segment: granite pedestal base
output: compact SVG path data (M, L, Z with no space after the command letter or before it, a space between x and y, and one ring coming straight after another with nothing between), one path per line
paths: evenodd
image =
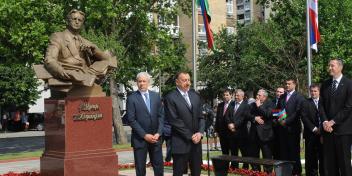
M92 97L90 98L67 98L64 100L45 100L45 150L40 160L40 171L42 176L118 176L118 165L117 156L112 146L112 109L110 97Z

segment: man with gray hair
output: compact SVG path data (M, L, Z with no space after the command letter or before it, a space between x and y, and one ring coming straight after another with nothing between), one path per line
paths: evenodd
M145 72L140 72L142 73L137 74L136 79L138 90L129 95L127 99L127 118L130 125L132 129L131 144L133 148L134 152L134 156L136 175L139 176L146 176L146 161L147 153L149 153L150 160L154 171L155 176L163 176L163 170L162 143L160 137L162 133L164 121L164 118L161 100L158 93L147 89L150 85L150 80L151 78L149 74Z
M248 147L249 151L248 156L255 157L259 158L260 150L262 151L263 158L269 159L273 158L272 148L273 144L274 134L272 124L272 114L273 104L268 98L268 92L264 89L260 89L257 93L256 98L254 103L250 104L251 108L251 115L248 120L252 123L249 135L249 143ZM271 173L272 167L265 167L264 169L267 173ZM253 170L260 170L259 166L252 166Z
M230 130L230 145L231 155L236 156L238 156L238 152L240 149L242 156L247 156L247 152L246 148L247 142L247 138L248 134L246 122L250 115L250 107L247 102L244 101L244 91L238 88L235 92L235 101L231 108L228 109L228 113L225 116L226 121L228 125L228 129ZM233 168L238 168L238 163L234 163L232 162L231 164ZM242 168L248 168L248 164L244 164Z

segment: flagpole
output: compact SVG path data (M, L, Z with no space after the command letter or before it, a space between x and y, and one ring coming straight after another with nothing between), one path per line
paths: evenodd
M309 18L310 20L309 11L309 0L306 0L306 19L307 35L307 53L308 71L307 69L308 75L308 95L310 96L309 86L310 86L312 82L311 67L312 67L311 63L311 59L312 55L311 54L310 37L310 22Z
M197 64L196 57L196 18L198 14L196 10L196 0L192 0L192 50L193 74L193 87L197 92L197 67L196 62Z

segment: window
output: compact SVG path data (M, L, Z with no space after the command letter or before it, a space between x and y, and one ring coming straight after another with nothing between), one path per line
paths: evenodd
M233 0L226 0L227 10L227 15L232 16L233 14Z
M206 34L205 28L204 24L199 24L198 27L198 35L201 36L205 36Z

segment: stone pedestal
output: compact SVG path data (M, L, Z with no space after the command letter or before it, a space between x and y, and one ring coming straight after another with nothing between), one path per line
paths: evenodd
M117 156L112 146L112 109L110 97L92 97L90 98L67 98L64 100L45 100L45 150L40 160L41 176L118 176L118 165Z

